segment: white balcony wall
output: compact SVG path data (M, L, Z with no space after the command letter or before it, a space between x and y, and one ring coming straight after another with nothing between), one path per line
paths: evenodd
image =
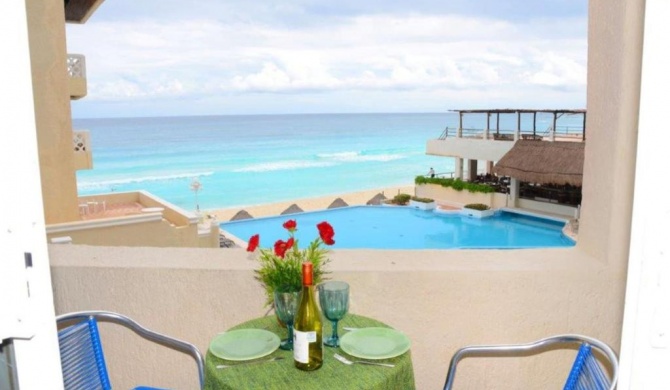
M86 65L85 56L80 54L67 54L67 66L69 93L71 98L76 100L85 97L87 93Z
M616 278L612 268L574 248L549 250L451 251L432 250L408 251L340 250L332 253L331 279L348 281L351 286L351 312L376 318L406 333L412 341L412 356L418 390L442 388L451 355L459 348L469 344L525 342L557 333L576 332L600 338L618 348L622 306L619 299L611 299L621 288L622 280ZM101 309L122 312L150 328L192 342L205 352L212 337L232 326L265 314L263 290L254 279L253 271L257 266L243 249L204 249L96 247L72 245L50 245L56 311L60 313L78 310ZM138 383L168 388L195 389L198 383L195 367L190 358L139 340L137 335L106 324L101 331L114 388L129 388ZM457 386L461 389L495 389L503 382L507 388L542 389L560 387L567 376L575 351L551 352L538 358L465 360L459 367Z
M430 155L450 157L456 157L479 160L496 161L500 160L513 146L515 142L507 141L502 141L467 138L448 138L443 140L437 139L427 141L426 154Z

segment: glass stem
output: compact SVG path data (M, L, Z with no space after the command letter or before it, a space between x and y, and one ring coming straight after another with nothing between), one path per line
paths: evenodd
M337 328L338 322L336 319L335 321L331 321L332 323L332 334L331 339L334 340L338 340L338 333Z
M287 340L288 344L292 345L293 343L293 326L287 324L288 333L288 337Z

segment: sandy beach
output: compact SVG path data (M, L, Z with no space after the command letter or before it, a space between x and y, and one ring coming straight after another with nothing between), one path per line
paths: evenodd
M399 193L403 193L414 195L415 187L412 183L405 186L390 187L347 193L329 195L320 197L296 199L291 201L245 206L239 206L223 209L202 211L204 214L214 216L216 220L222 222L229 221L235 214L241 210L246 210L252 217L260 217L278 215L294 203L304 211L310 211L326 209L338 197L345 201L349 205L364 205L373 197L379 193L383 193L387 198L391 198Z

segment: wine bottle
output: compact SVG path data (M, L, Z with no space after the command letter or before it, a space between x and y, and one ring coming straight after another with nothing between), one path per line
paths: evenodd
M321 367L323 362L323 351L322 324L320 312L316 303L313 281L313 266L311 262L304 262L302 265L302 291L300 303L294 322L294 361L296 368L307 371L315 370Z

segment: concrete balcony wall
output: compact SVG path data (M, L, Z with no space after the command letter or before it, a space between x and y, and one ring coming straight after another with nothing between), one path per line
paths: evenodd
M147 208L159 207L163 210L137 214L81 220L64 223L47 225L47 239L69 236L74 244L113 246L178 247L198 247L219 248L219 229L217 224L199 226L199 217L144 191L114 193L79 197L79 204L85 204L92 201L109 205L117 203L137 203Z
M602 339L617 349L620 337L622 306L619 299L610 299L625 282L609 267L575 248L546 250L434 251L339 250L331 254L331 279L347 281L351 286L351 312L376 318L406 333L412 341L412 356L418 390L442 388L451 356L460 347L471 344L525 342L559 333L581 333ZM212 337L234 325L265 314L263 291L252 276L257 263L242 249L137 248L50 245L50 253L56 313L95 309L122 312L152 329L192 342L205 353ZM113 386L117 388L129 388L137 384L184 389L197 389L197 374L190 358L141 340L136 335L112 325L102 325L102 337ZM555 351L536 358L467 359L460 365L456 385L460 389L499 389L501 384L510 389L548 389L562 386L576 351Z
M78 54L68 54L67 59L68 83L69 95L71 99L76 100L85 97L87 94L87 90L86 67L85 56Z
M471 159L494 161L500 160L513 146L515 142L478 139L472 138L448 138L443 140L438 139L428 140L426 147L426 154L430 155L450 157L457 157Z
M73 141L74 163L75 170L85 170L93 168L93 162L90 135L89 131L80 131L73 131Z
M546 202L535 201L528 199L518 199L516 206L520 208L537 211L545 213L555 214L567 217L568 218L576 218L577 211L577 207Z
M104 246L133 246L156 247L191 247L196 248L200 246L200 242L196 225L189 227L174 227L158 213L151 214L119 217L82 221L60 224L48 225L47 230L47 239L50 240L57 237L69 236L74 244L80 244Z
M138 202L148 207L163 207L164 209L163 214L165 218L178 227L184 227L197 224L199 219L197 215L191 212L185 210L162 199L157 197L146 191L138 191Z

